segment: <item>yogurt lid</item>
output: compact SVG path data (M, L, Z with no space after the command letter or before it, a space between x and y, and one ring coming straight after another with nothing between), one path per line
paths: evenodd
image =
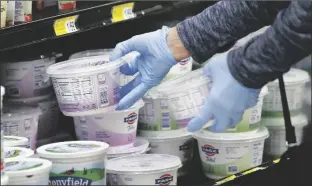
M40 102L49 100L53 98L53 94L50 94L46 95L40 96L29 98L24 99L22 98L7 98L7 101L11 103L27 103L31 104L34 103L38 103Z
M283 117L262 117L261 122L262 125L264 125L269 128L275 128L273 127L285 129L285 122ZM308 125L308 120L307 116L303 114L298 114L300 115L292 116L291 117L291 122L294 127L303 127L307 125Z
M27 175L27 176L45 172L49 172L51 167L52 167L52 162L48 160L36 158L25 158L21 159L17 159L13 161L5 162L5 168L6 174L10 177L16 177L23 176Z
M126 147L122 146L118 147L109 147L107 153L108 157L115 157L119 155L120 154L128 154L132 153L141 152L147 149L149 145L149 143L147 139L141 137L137 137L135 142L134 143L133 147Z
M189 88L197 87L203 84L207 84L211 83L211 80L203 74L203 68L201 68L196 70L179 76L171 79L162 83L156 88L158 92L163 93L170 93L181 92L181 90L185 90L186 88L191 89Z
M4 96L5 94L5 89L2 85L1 87L1 96Z
M291 68L288 72L283 75L284 80L285 84L291 84L300 83L304 83L309 82L310 78L309 74L306 71L294 68ZM277 79L272 82L269 83L269 85L272 84L278 84L278 79Z
M183 138L192 137L192 133L188 132L189 131L185 128L181 128L183 129L172 130L164 131L147 131L141 130L139 131L139 135L148 139L153 140L161 140L165 139L167 140L172 139Z
M72 76L72 74L89 73L95 71L106 71L120 67L123 64L135 60L139 55L140 57L140 53L136 52L132 52L112 62L109 61L109 55L106 55L87 57L79 59L74 59L66 61L49 66L47 70L46 71L48 75L53 76Z
M54 143L42 146L37 149L37 152L40 157L47 158L61 158L65 159L78 158L94 156L100 155L106 153L109 146L107 143L95 141L70 141L66 142Z
M5 161L11 161L11 160L24 158L31 157L34 153L34 151L30 149L19 147L4 147L4 157Z
M108 173L119 174L149 174L153 173L164 172L174 170L180 168L182 165L180 158L176 156L171 155L159 154L144 154L140 155L134 155L116 158L109 160L107 166L107 171Z
M3 118L16 117L21 117L21 115L38 115L38 116L42 114L42 111L37 104L34 104L20 105L16 103L17 104L11 104L7 105L4 107L2 116Z
M206 130L201 130L193 134L193 136L195 139L199 139L213 141L219 142L222 141L232 141L230 142L237 141L246 141L258 139L265 139L270 136L269 135L267 128L262 126L262 127L259 128L248 132L234 133L216 133Z
M93 50L89 50L83 51L76 53L72 54L69 58L70 59L75 59L84 57L97 56L103 55L106 54L111 54L113 50L114 49L95 49Z
M12 147L13 145L13 147L16 146L27 146L28 144L28 139L26 137L10 136L4 136L3 141L4 139L4 146Z
M7 175L2 175L1 178L1 185L7 185L9 181L9 179Z

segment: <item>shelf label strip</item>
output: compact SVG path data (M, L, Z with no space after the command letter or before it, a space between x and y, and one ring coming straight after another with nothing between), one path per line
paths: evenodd
M79 31L79 29L76 24L77 24L77 20L79 15L75 15L73 16L67 17L55 20L54 25L53 25L56 36L59 36L75 32Z
M128 3L119 5L113 6L111 11L112 17L112 21L113 23L129 19L137 17L136 16L136 15L133 11L133 10L135 3L133 2Z

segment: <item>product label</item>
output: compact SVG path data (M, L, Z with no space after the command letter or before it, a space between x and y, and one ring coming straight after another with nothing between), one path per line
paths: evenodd
M115 6L112 9L112 20L113 22L117 22L133 18L137 17L135 13L133 13L134 2L130 2L132 3L128 3Z
M59 36L75 32L79 31L79 30L76 25L76 22L78 18L78 15L74 15L76 16L72 16L64 18L59 19L54 22L54 29L56 36ZM72 3L69 3L64 5L69 5ZM59 2L60 4L60 1Z
M74 143L70 144L65 144L52 147L46 149L47 152L60 153L72 153L84 151L88 151L100 148L101 147L100 145L92 144L83 144Z
M31 169L41 167L43 164L41 162L35 161L11 161L13 162L9 162L5 163L6 171L18 171Z
M21 155L21 150L9 150L11 151L7 151L5 152L5 156L6 160L8 158L18 157L17 156L23 155L22 153Z
M169 174L165 174L161 176L157 179L155 179L155 184L158 185L165 186L170 184L173 180L173 176L172 176Z

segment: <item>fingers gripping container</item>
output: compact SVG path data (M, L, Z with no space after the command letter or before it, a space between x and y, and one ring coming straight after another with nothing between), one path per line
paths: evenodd
M52 85L50 80L46 81L44 79L46 76L46 71L47 67L55 63L57 58L53 57L51 58L45 58L36 60L19 62L14 62L4 63L1 67L4 71L2 79L7 90L7 96L17 98L28 98L35 97L48 94L52 92Z
M9 162L13 160L26 158L30 157L34 155L34 151L30 149L19 147L5 147L4 150L4 158L5 162Z
M178 171L178 176L182 176L186 174L190 171L190 165L192 164L193 152L194 141L193 140L192 134L190 133L185 129L177 129L179 130L163 131L139 131L139 135L143 137L148 139L150 143L150 148L151 148L148 152L148 153L153 154L167 154L177 156L181 159L183 165Z
M176 156L171 155L155 154L145 154L141 155L137 155L121 157L113 159L108 161L107 169L108 175L108 184L111 185L156 185L160 186L169 185L177 185L177 170L181 167L181 163L180 159Z
M163 83L156 88L158 92L165 97L168 97L169 101L169 107L172 112L178 128L182 128L186 127L189 121L194 117L199 114L200 111L203 106L205 101L205 97L209 95L211 80L207 77L203 75L203 69L199 69L169 80ZM211 123L207 123L204 127L209 127L206 125L211 125Z
M112 147L119 146L128 147L132 147L136 139L139 109L144 106L144 102L141 100L135 104L130 108L126 110L110 112L102 114L94 115L79 117L74 117L75 128L77 137L81 140L89 140L100 141L108 143Z
M279 157L287 150L286 137L285 125L284 118L268 117L270 118L263 118L261 122L262 124L268 128L270 135L270 136L265 142L265 146L264 150L265 154L271 156L275 157ZM292 125L294 126L295 130L296 140L298 144L300 144L302 140L304 131L304 128L307 126L308 122L307 116L306 116L302 114L298 114L300 115L292 116L291 119Z
M303 101L305 88L305 84L310 81L309 74L305 71L293 68L291 68L289 72L288 72L283 75L288 104L291 115L296 115L300 114L300 111L303 105ZM264 98L263 112L263 116L270 117L283 117L281 98L279 88L278 80L273 81L267 84L269 90L269 94Z
M51 78L60 108L64 115L69 116L81 116L98 114L115 110L119 100L120 72L120 66L125 63L133 60L140 55L138 52L132 52L117 60L109 63L109 56L107 55L83 58L81 59L75 59L55 64L51 66L47 69L47 73Z
M22 147L29 148L29 141L28 139L24 137L10 136L4 136L3 143L4 146L7 147Z
M88 186L91 185L106 185L106 170L107 150L109 145L103 142L89 141L69 141L67 142L55 143L42 146L37 149L37 154L42 158L49 160L53 163L52 168L50 172L50 180L49 185L57 186L62 185Z
M259 165L262 163L264 144L265 139L269 136L268 130L264 126L250 132L234 133L214 133L206 130L202 130L198 132L194 133L194 138L198 140L198 144L200 157L202 164L203 171L206 176L211 179L218 179L234 174Z
M49 172L51 168L52 164L50 161L42 159L36 158L26 158L22 159L16 159L5 163L6 168L6 172L9 177L9 185L19 185L23 186L28 185L40 185L38 186L48 185L49 181Z

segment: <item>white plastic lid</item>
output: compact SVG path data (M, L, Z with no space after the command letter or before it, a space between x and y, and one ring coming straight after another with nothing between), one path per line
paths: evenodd
M49 172L52 166L52 162L48 160L36 158L25 158L23 159L17 159L13 161L5 162L5 167L6 173L10 178L13 177L27 176L31 175L40 174L44 172Z
M143 154L141 155L134 155L116 158L109 160L107 166L107 171L108 173L119 174L148 174L168 171L175 170L181 167L182 165L180 158L176 156L171 155L159 154Z
M8 176L6 175L2 175L1 178L1 186L4 186L8 184L9 180Z
M288 72L283 75L283 78L286 86L286 84L291 84L304 83L309 82L310 78L309 74L306 71L294 68L291 68ZM278 84L278 80L277 79L274 81L269 83L268 85L273 84Z
M203 68L201 68L194 71L192 71L171 79L162 83L156 88L157 92L168 94L169 93L181 92L181 90L190 89L194 87L197 87L203 84L207 84L211 83L211 80L203 74Z
M53 94L50 94L46 95L40 96L29 98L24 99L22 98L7 98L7 101L13 103L24 103L28 104L27 103L31 104L38 103L43 101L47 101L52 99L53 98Z
M50 159L57 158L69 159L74 158L80 158L94 156L105 154L109 146L107 143L95 141L70 141L66 142L63 142L50 144L42 146L37 149L37 153L38 153L40 157L45 158L52 158Z
M1 96L3 97L5 94L5 89L2 85L1 87Z
M31 115L32 117L33 115L38 116L42 114L42 111L36 103L36 105L30 104L25 105L13 104L9 104L4 107L2 116L1 117L5 118L16 117L20 117L25 115L27 116Z
M111 54L113 50L114 49L95 49L93 50L89 50L83 51L76 53L72 54L69 58L70 59L74 59L93 56L98 56L106 54Z
M261 127L252 131L247 132L235 133L216 133L206 130L202 130L197 132L193 134L195 139L200 139L218 142L222 142L225 141L229 142L240 141L247 141L259 139L265 139L270 136L266 127L261 126Z
M34 151L30 149L19 147L4 147L4 158L6 162L7 162L17 159L27 158L32 156L33 154L34 156Z
M261 122L261 124L267 127L268 128L278 128L285 129L285 122L283 117L262 117ZM303 114L298 114L300 115L292 116L291 117L291 122L294 127L303 127L307 125L308 125L308 120L307 116Z
M23 146L23 147L28 145L28 139L26 137L10 136L4 136L3 141L4 139L4 143L3 145L8 147Z
M266 86L262 87L262 88L260 92L259 97L263 97L268 94L268 88L269 87Z
M135 142L134 143L133 147L128 147L120 146L120 149L117 145L117 147L109 147L108 150L107 155L110 157L115 157L119 155L117 154L129 154L139 152L141 152L147 149L149 145L149 143L147 139L141 137L137 137Z
M139 131L139 135L148 139L153 140L169 140L181 138L192 137L192 133L188 132L189 131L185 128L180 129L165 131L147 131L141 130Z

